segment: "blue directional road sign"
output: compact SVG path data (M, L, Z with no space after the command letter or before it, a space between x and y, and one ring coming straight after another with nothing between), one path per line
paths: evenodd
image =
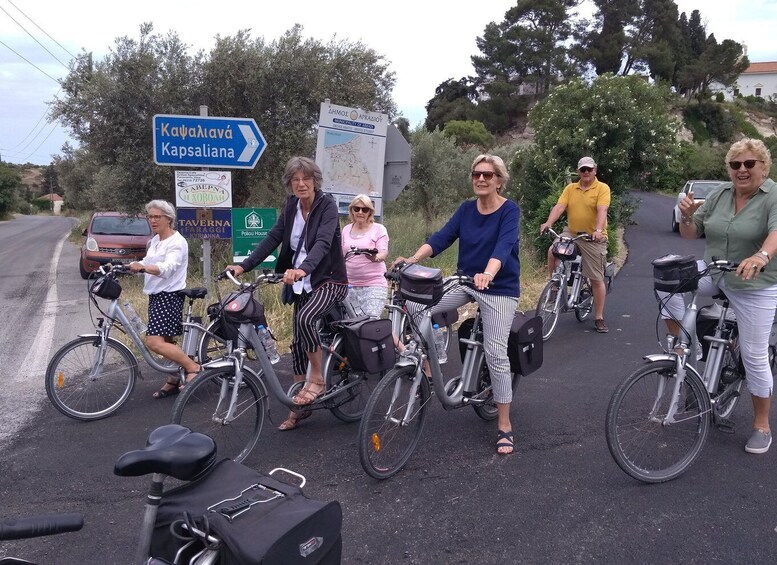
M192 116L156 114L153 119L154 161L158 165L253 169L266 146L266 142L255 121L249 118Z

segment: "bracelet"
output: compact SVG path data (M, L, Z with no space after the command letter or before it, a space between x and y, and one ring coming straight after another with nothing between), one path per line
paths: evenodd
M487 271L483 271L483 273L481 274L489 276L492 280L493 279L495 275Z
M420 262L420 258L416 255L414 254L410 259L414 260L415 263L419 263Z
M691 216L681 215L681 220L682 224L686 225L690 225L693 224L693 217Z
M767 255L767 257L764 257L764 253L760 252L757 253L752 256L758 257L760 259L765 261L764 265L768 264L769 260Z
M770 262L771 259L769 253L766 251L762 249L758 253L766 258L767 262Z

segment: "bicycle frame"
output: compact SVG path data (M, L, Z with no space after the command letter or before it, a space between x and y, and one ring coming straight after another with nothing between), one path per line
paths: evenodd
M579 299L580 290L582 286L582 255L577 255L573 260L559 260L559 264L555 268L554 273L551 279L559 281L559 287L560 291L556 298L558 306L565 312L574 308ZM571 281L571 289L568 289L570 279Z

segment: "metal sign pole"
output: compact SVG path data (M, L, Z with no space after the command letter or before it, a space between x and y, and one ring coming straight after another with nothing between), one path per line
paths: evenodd
M211 243L210 238L205 237L202 241L202 249L203 275L208 294L212 294L211 258ZM204 117L208 116L208 105L200 105L200 116ZM203 166L202 171L207 171L210 169Z

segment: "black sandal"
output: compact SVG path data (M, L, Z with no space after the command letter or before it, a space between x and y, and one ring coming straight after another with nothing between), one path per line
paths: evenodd
M513 453L515 445L514 442L514 436L512 431L504 431L498 430L498 440L496 446L498 455L508 455ZM510 452L500 452L499 449L502 448L510 448Z
M151 396L155 399L161 399L176 395L180 392L178 381L174 382L167 380L164 386ZM172 386L173 388L169 389L163 388L166 386Z

